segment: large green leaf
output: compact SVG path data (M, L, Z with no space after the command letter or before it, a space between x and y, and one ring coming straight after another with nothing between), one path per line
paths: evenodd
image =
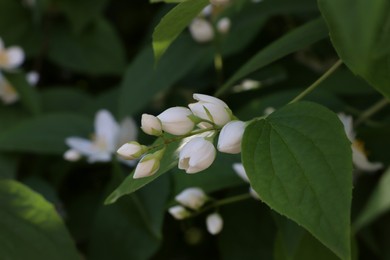
M91 131L92 122L87 118L81 116L69 114L51 114L29 119L15 125L0 133L0 151L18 151L42 153L50 153L61 154L66 150L65 139L70 136L87 136Z
M315 237L328 247L342 259L350 259L350 218L352 183L352 163L350 143L345 134L343 126L335 114L323 107L314 103L302 102L288 105L273 113L268 117L256 120L247 127L243 137L242 150L242 160L252 186L260 196L271 208L293 220L307 229Z
M390 86L389 88L390 76L389 72L390 68L390 2L387 0L374 0L370 1L362 0L341 0L337 1L327 0L318 0L319 6L329 28L331 39L336 50L343 61L353 72L367 80L371 85L388 98L390 98Z
M153 49L157 62L171 44L177 37L186 27L202 10L210 2L207 0L188 0L178 4L176 7L175 7L166 15L162 19L158 25L157 25L153 34Z
M43 197L16 181L0 179L0 254L2 259L25 260L23 259L39 260L43 259L64 260L80 259L76 249L62 221L51 204L46 201Z
M257 53L248 61L232 76L229 79L216 93L216 95L221 95L226 91L238 80L258 70L283 57L318 41L325 38L328 33L324 22L320 17L319 19L314 20L295 29L272 43Z
M389 210L390 210L390 169L388 169L381 178L377 186L371 195L365 207L359 215L354 224L354 227L356 231L369 224L374 220Z
M124 70L125 64L125 55L123 46L117 34L112 26L104 19L97 20L81 34L77 34L70 30L69 26L63 25L58 25L56 29L52 31L48 55L50 60L59 65L77 72L95 75L102 74L120 74Z

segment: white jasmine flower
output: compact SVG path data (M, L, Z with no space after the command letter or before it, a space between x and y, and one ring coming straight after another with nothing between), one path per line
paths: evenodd
M138 158L147 151L147 147L138 143L139 142L133 141L131 142L123 144L117 151L117 154L128 160L133 160Z
M217 98L211 96L200 94L194 94L192 98L199 101L188 105L194 115L204 120L210 121L218 126L222 126L229 122L232 118L232 114L230 109L223 101Z
M175 197L175 200L182 205L191 209L196 210L200 209L208 199L207 195L206 195L202 189L196 187L192 187L184 190Z
M223 220L220 214L216 213L214 213L207 216L206 223L207 229L210 234L215 235L221 232L221 231L223 227Z
M192 213L182 206L178 205L176 206L170 207L168 210L169 212L175 219L180 220L184 219L190 216L191 214Z
M234 171L235 171L240 178L242 178L245 182L250 183L249 179L244 168L242 163L234 163L233 166ZM258 200L260 200L260 197L256 191L251 187L249 189L249 193L250 193L252 197Z
M179 156L179 161L178 168L186 171L186 173L196 173L204 170L208 168L212 164L214 160L216 155L216 151L214 145L209 141L202 137L195 137L188 142L184 146L180 151Z
M120 126L115 120L109 111L105 110L99 110L95 117L95 134L93 140L77 137L68 137L66 140L66 144L72 149L80 153L81 155L86 156L89 163L99 162L107 162L111 160L112 154L114 154L117 148L123 142L121 140L129 137L134 139L137 134L137 129L133 120L131 119L125 119Z
M149 135L160 136L162 133L162 125L159 119L156 117L152 115L147 114L143 114L142 116L141 123L141 128L145 133Z
M160 162L163 155L165 151L165 149L161 149L151 154L148 154L143 157L137 165L133 176L134 179L142 178L151 176L155 174L158 170L160 166Z
M236 154L241 152L241 143L244 132L245 131L246 123L241 121L234 120L226 124L222 129L219 136L217 148L221 152L232 154Z
M193 115L191 111L187 108L183 107L173 107L166 110L156 117L161 121L163 131L175 135L183 135L189 133L193 129L195 125L193 121L189 117Z
M16 68L22 64L25 58L25 56L23 51L20 47L14 46L10 46L12 47L5 48L4 44L1 38L0 39L0 69L4 69L9 70Z
M64 159L68 161L73 162L80 160L82 156L78 151L73 149L71 149L67 150L64 154Z
M191 23L189 26L189 30L193 39L197 42L200 43L206 43L212 41L214 37L214 31L212 26L209 21L203 18L195 18Z
M231 25L231 20L229 18L225 17L221 19L217 22L217 29L219 33L223 34L227 34L229 32Z
M349 116L343 113L338 113L339 118L344 126L345 131L348 138L352 143L352 155L353 163L357 169L369 172L373 172L383 168L383 164L379 162L372 163L368 161L365 151L364 146L362 142L356 139L356 134L353 128L353 120L352 116Z

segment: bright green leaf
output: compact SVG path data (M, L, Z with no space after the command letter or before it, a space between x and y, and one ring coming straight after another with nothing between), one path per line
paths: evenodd
M48 203L43 197L16 181L0 179L0 254L3 259L22 259L39 260L43 259L60 260L67 260L80 259L70 236L52 204Z
M297 51L326 37L328 32L327 31L323 20L319 18L314 20L295 29L272 43L257 53L247 62L217 91L216 95L220 95L226 91L238 80L254 72L287 55Z
M337 1L327 0L318 0L319 7L328 25L332 42L343 62L356 74L368 81L371 85L388 98L390 98L390 89L389 85L390 79L390 46L390 2L387 0L374 0L370 1L362 0L341 0Z
M243 137L242 150L242 160L252 186L260 196L271 208L293 220L307 229L315 237L328 247L342 259L350 259L350 218L352 187L352 163L350 143L345 134L343 126L336 115L322 106L307 102L302 102L288 105L273 113L268 117L256 120L247 127Z
M209 0L188 0L179 4L171 10L168 14L164 16L160 22L156 27L153 34L153 48L156 61L158 61L167 49L171 44L177 37L186 27L202 10L208 3L209 5Z

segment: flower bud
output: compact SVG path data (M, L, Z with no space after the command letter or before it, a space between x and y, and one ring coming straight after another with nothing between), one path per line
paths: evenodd
M215 235L221 232L221 231L223 227L223 220L220 214L216 213L214 213L207 216L206 223L207 229L210 234Z
M208 199L207 195L206 195L202 189L195 187L191 187L193 188L188 188L184 190L175 197L175 200L184 206L190 208L194 210L197 210L201 208Z
M64 154L64 159L68 161L73 162L80 160L82 156L78 151L73 149L71 149L67 150Z
M128 160L133 160L138 158L147 151L147 147L138 143L139 142L133 141L132 142L126 143L121 146L117 151L118 154L124 158Z
M202 18L195 18L191 23L189 26L189 30L193 39L197 42L200 43L204 43L212 41L214 37L214 33L212 25L206 20Z
M210 121L219 126L223 126L232 119L232 113L226 104L221 100L217 98L211 96L200 94L194 94L193 96L195 100L198 100L198 102L189 104L189 108L190 108L194 115L204 120Z
M168 210L169 212L175 219L180 220L184 219L190 216L191 214L188 210L183 207L179 205L171 207Z
M141 128L145 133L149 135L160 136L162 133L162 126L160 120L156 117L152 115L148 114L143 114L141 120Z
M148 154L143 157L137 165L133 176L134 179L142 178L151 176L157 172L160 166L160 161L165 151L165 148L164 148L152 154Z
M276 109L272 107L267 107L266 109L265 107L264 114L264 115L268 116L269 115L276 111Z
M228 33L230 29L231 25L231 22L229 18L225 17L221 19L217 22L217 29L219 33L224 34Z
M188 108L182 107L173 107L166 110L156 117L161 121L163 131L175 135L183 135L188 133L194 128L195 124L190 118L193 114Z
M218 141L218 145L217 147L220 152L222 152L232 154L236 154L241 152L241 143L242 139L245 129L246 125L244 122L235 120L228 123L223 127L220 133Z
M214 160L216 155L216 151L214 146L211 142L206 140L202 137L195 137L188 142L181 150L179 156L179 161L178 168L186 171L186 173L196 173L204 170L208 168L212 164Z
M31 86L35 86L38 83L40 76L36 71L31 71L26 74L27 83L28 82Z

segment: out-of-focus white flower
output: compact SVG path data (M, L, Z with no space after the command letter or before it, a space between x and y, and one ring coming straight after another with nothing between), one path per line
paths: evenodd
M244 168L242 163L234 163L233 166L234 171L236 172L238 176L244 180L245 182L250 183L249 179ZM255 190L251 187L249 189L249 193L250 193L252 197L258 200L260 200L260 197Z
M23 51L20 47L14 46L10 46L12 47L5 48L4 44L1 38L0 39L0 69L4 69L9 70L16 68L22 64L25 58L25 56Z
M226 124L222 129L219 136L217 148L221 152L232 154L236 154L241 152L241 143L244 132L245 131L246 123L242 121L235 120Z
M3 103L8 105L13 103L17 101L19 99L19 95L18 94L12 85L2 76L1 71L0 74L0 99L1 99Z
M80 153L81 155L86 156L89 163L99 162L106 162L111 160L112 154L114 154L118 146L123 143L121 140L130 136L134 140L137 134L137 129L133 120L131 119L125 119L120 126L115 120L109 111L105 110L99 110L95 117L95 134L93 140L77 137L70 137L66 138L66 144L72 149Z
M216 152L214 145L209 141L202 137L195 137L188 142L184 146L180 151L179 156L179 161L178 168L186 171L186 173L196 173L204 170L208 168L213 162L215 160Z
M184 190L175 197L175 200L182 205L191 209L196 210L200 209L208 199L207 195L206 195L202 189L196 187L192 187Z
M160 114L156 117L161 121L163 131L175 135L183 135L188 133L194 128L195 124L190 118L193 114L188 108L184 107L171 107Z
M38 73L35 71L31 71L27 73L26 76L27 81L31 86L35 86L38 82L40 77L39 73Z
M348 138L352 143L352 155L353 163L357 169L369 172L373 172L383 168L383 164L379 162L374 162L376 163L369 162L365 152L364 146L362 142L356 139L356 134L353 128L353 120L352 116L347 115L343 113L338 113L339 118L344 126L345 131Z
M214 213L209 215L208 215L206 219L206 224L208 232L213 235L220 233L223 227L223 220L220 214L216 213Z
M162 125L159 119L156 117L152 115L147 114L143 114L142 116L141 123L141 128L145 133L149 135L160 136L162 133Z
M133 176L134 179L142 178L151 176L155 174L158 170L160 166L160 162L163 155L165 151L165 149L161 149L151 154L148 154L143 157L137 165Z
M228 106L221 100L217 98L208 95L200 94L194 94L192 98L199 101L188 105L194 115L204 120L210 121L218 126L222 126L232 120L232 113Z
M197 42L200 43L206 43L212 41L214 37L214 31L212 26L209 21L203 18L195 18L191 23L189 26L189 30L193 39Z
M207 17L212 15L213 10L213 6L210 4L208 5L204 8L200 14L202 16L203 16Z
M68 161L73 162L80 160L82 156L78 151L73 149L71 149L67 150L64 154L64 159Z
M264 115L268 116L269 115L276 111L276 109L272 107L267 107L266 109L265 107L264 114Z
M185 208L182 206L179 205L171 207L168 210L169 212L175 219L180 220L187 218L191 215L191 212L190 212Z
M217 22L217 29L219 33L223 34L227 34L229 32L231 25L231 20L229 18L225 17L221 19Z
M138 143L139 142L133 141L132 142L126 143L121 146L117 151L117 154L128 160L133 160L138 158L142 155L147 151L147 147Z
M234 92L240 92L252 90L260 88L261 84L261 82L256 80L249 79L245 79L239 84L234 86L233 89Z
M222 6L226 5L230 3L230 0L210 0L210 3L217 6Z

